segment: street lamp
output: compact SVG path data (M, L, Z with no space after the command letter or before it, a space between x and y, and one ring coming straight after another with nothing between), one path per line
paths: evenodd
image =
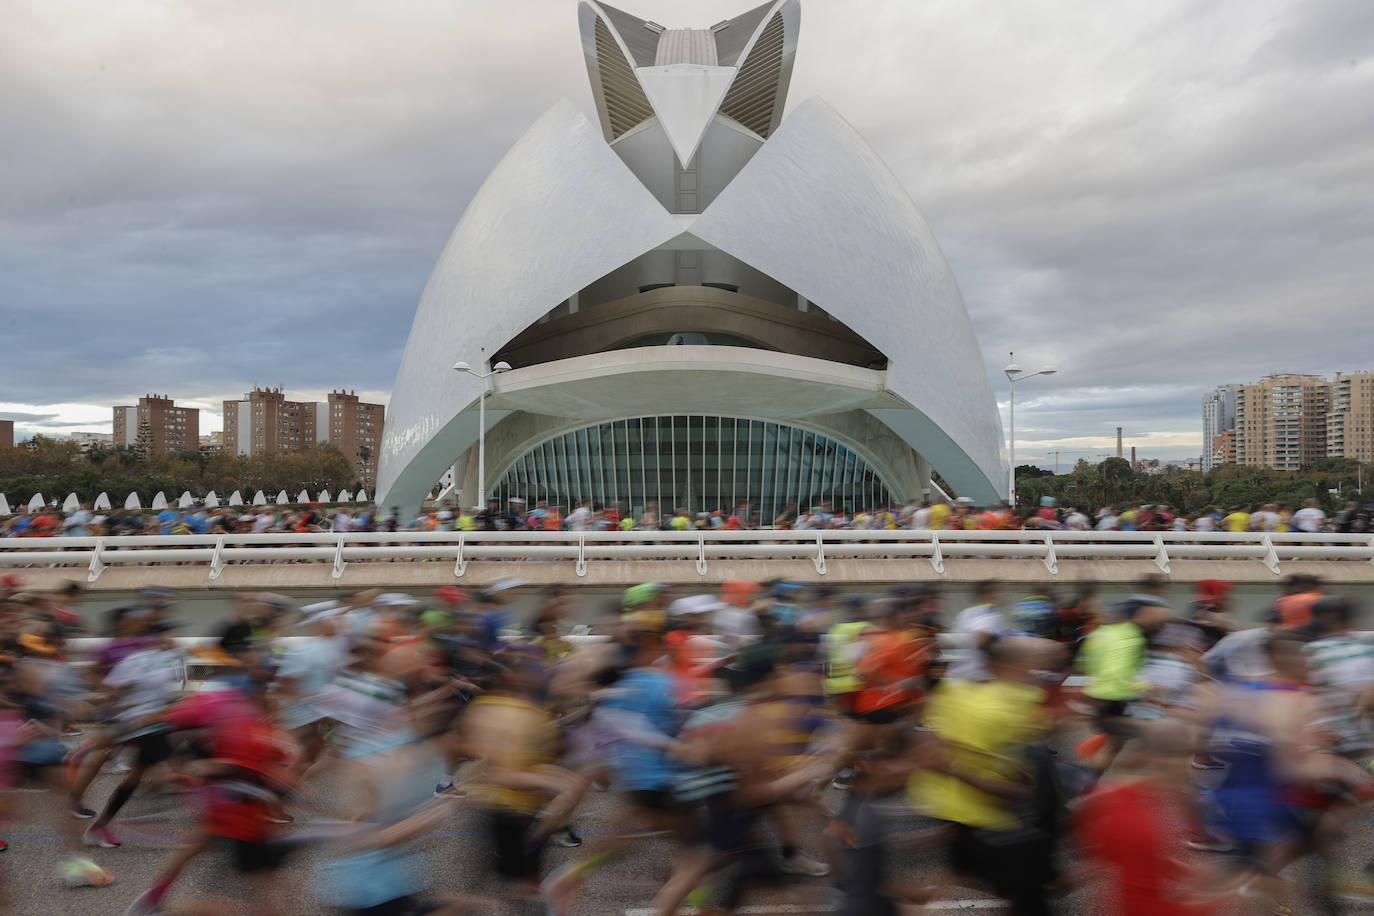
M510 364L502 360L485 373L475 370L466 361L457 361L452 368L456 371L469 374L481 380L482 388L479 398L479 439L478 496L477 505L479 509L485 509L485 399L489 385L489 380L493 375L511 370Z
M1058 369L1048 366L1034 372L1025 372L1014 362L1014 353L1009 353L1009 362L1003 370L1009 381L1009 489L1008 502L1013 511L1016 503L1015 484L1014 437L1014 385L1018 381L1041 375L1053 375Z

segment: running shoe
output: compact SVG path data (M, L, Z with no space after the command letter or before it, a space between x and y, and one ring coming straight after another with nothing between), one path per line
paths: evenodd
M1200 836L1186 841L1187 848L1197 851L1220 853L1225 853L1233 850L1233 844L1221 838L1210 836Z
M58 871L65 884L70 887L79 887L83 886L104 887L114 883L115 879L113 875L88 858L77 856L73 856L60 863Z
M814 877L823 877L831 873L831 868L828 864L811 858L797 852L790 856L779 859L779 868L784 874Z
M97 826L93 824L84 831L84 840L86 845L101 848L116 848L122 845L120 840L112 833L108 826Z
M71 810L74 817L81 819L90 819L96 817L97 812L80 804L75 804Z
M575 833L571 827L565 826L554 832L549 838L549 842L554 846L562 848L573 848L580 847L583 843L582 838Z
M74 726L69 726L62 729L62 737L69 738L79 737L85 734L83 730Z
M466 790L459 788L455 783L444 784L439 782L436 786L433 794L435 798L465 798L467 794Z
M1192 768L1200 770L1221 770L1226 768L1226 764L1211 755L1201 754L1195 756L1191 762Z
M9 846L8 841L0 840L0 852L6 851Z

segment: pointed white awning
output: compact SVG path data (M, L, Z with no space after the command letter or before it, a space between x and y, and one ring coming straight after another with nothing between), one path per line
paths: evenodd
M125 498L124 507L127 510L137 510L141 509L141 502L137 492L132 492Z
M96 498L93 505L93 509L100 511L107 511L111 509L111 502L106 492L101 492Z

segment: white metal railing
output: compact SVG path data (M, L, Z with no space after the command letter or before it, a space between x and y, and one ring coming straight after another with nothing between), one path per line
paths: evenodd
M847 530L812 530L572 532L348 532L98 537L0 538L0 567L87 566L89 581L95 581L108 566L207 565L210 580L218 579L226 565L328 563L337 579L349 563L403 560L452 561L454 577L462 577L471 560L571 560L578 576L585 575L589 561L694 559L698 574L705 575L712 559L811 559L818 574L826 574L827 558L925 559L941 574L946 559L1039 558L1053 575L1063 560L1138 560L1168 574L1171 559L1258 561L1277 576L1285 560L1374 561L1374 534L1072 531L1016 530L981 531Z

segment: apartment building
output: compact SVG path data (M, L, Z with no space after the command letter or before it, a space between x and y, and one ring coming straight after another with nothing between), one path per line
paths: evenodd
M1364 462L1374 461L1374 370L1348 374L1337 374L1331 383L1330 408L1326 418L1326 454L1331 457L1348 457Z
M112 443L116 446L139 447L150 453L196 451L199 445L199 408L178 407L171 398L165 395L150 394L140 398L136 405L113 406L113 422Z
M361 401L354 391L330 391L327 401L317 405L321 409L317 422L323 429L325 440L335 444L354 464L358 471L359 480L369 488L375 487L379 447L384 419L385 406Z
M1207 470L1220 465L1237 463L1237 432L1235 428L1231 428L1213 437L1211 441L1210 452L1211 464L1203 469Z
M254 455L268 453L294 453L316 445L316 402L302 402L287 400L280 388L255 388L238 401L223 401L223 439L226 448L233 448L238 455Z
M1327 414L1330 406L1331 384L1319 375L1275 374L1264 377L1258 383L1236 386L1237 463L1281 470L1297 470L1303 465L1327 455Z
M288 400L280 388L259 388L249 392L240 400L223 402L224 420L223 447L243 456L276 452L290 454L328 442L340 449L358 469L359 480L369 487L375 486L378 451L384 419L384 405L361 402L355 392L341 390L331 391L324 402Z

